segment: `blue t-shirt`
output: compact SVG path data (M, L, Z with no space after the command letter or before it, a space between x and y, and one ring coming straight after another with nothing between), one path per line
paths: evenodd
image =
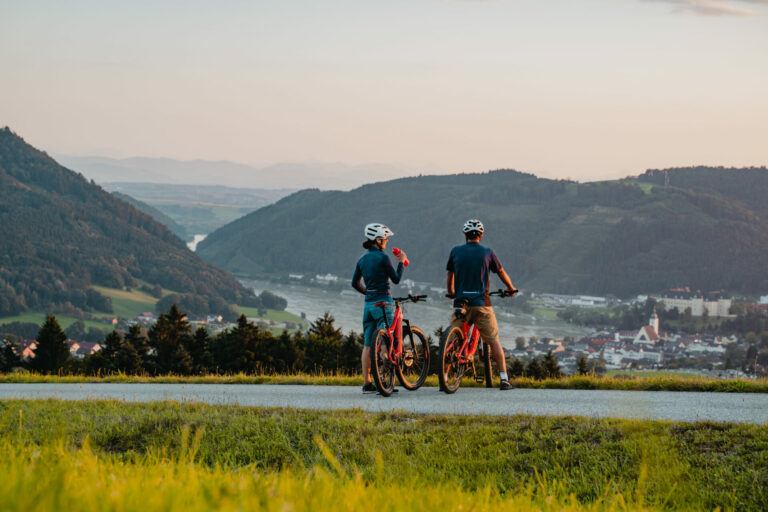
M400 282L403 272L403 263L398 262L397 270L394 268L388 255L379 249L373 247L358 260L352 280L352 287L366 295L365 302L386 300L391 296L389 284L390 279L395 284ZM365 289L360 282L361 278L365 283Z
M467 242L466 244L454 247L451 251L447 265L446 270L454 273L454 284L456 299L461 299L465 298L470 300L469 306L490 306L491 302L488 294L490 282L489 277L489 271L497 274L501 271L502 266L494 251L475 242Z

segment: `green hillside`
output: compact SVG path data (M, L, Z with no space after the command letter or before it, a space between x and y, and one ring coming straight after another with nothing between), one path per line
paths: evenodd
M187 241L191 241L191 238L184 227L177 223L170 217L156 208L129 195L116 191L111 193L112 195L132 205L137 209L150 216L160 223L167 227L177 236L181 239Z
M5 127L0 132L0 280L0 316L10 316L29 311L111 311L110 299L92 286L120 289L142 286L175 290L216 312L230 311L229 304L258 305L258 299L229 274L206 262L187 249L184 242L155 220L127 203L114 197L80 175L62 167L44 153L35 149Z
M685 285L706 290L723 288L735 292L758 292L768 290L768 276L763 269L768 248L768 220L752 208L754 202L734 200L742 187L745 197L768 196L768 169L729 173L729 195L716 194L717 185L704 181L696 188L665 186L650 177L582 184L560 180L548 180L510 170L443 176L423 176L367 185L348 192L304 190L261 209L214 232L198 248L198 253L209 261L233 272L252 275L294 272L329 272L350 278L361 249L362 229L367 222L384 222L397 233L391 244L407 251L412 263L406 275L416 280L443 282L446 258L452 246L463 242L460 228L465 218L482 218L488 231L483 242L494 248L517 286L536 290L567 293L611 293L621 296Z

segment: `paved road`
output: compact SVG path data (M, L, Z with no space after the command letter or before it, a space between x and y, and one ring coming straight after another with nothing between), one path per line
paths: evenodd
M545 415L577 415L581 416L676 420L693 422L705 420L768 424L768 394L567 390L540 390L524 389L502 392L497 389L463 388L453 395L446 395L431 387L412 392L403 390L387 399L374 394L362 395L359 387L270 385L164 384L0 384L0 399L15 398L56 398L65 400L114 399L136 402L167 400L273 407L291 407L303 409L347 409L358 408L372 412L402 410L423 414L485 414L502 416L520 414Z

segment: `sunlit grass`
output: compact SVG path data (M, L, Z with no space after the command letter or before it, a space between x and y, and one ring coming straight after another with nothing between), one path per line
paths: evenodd
M98 383L157 383L234 384L319 385L357 386L362 384L362 375L301 373L290 375L284 375L267 373L193 376L165 375L159 376L116 374L94 376L74 375L46 375L29 372L19 372L7 374L0 374L0 383L81 383L85 382ZM747 393L768 393L768 379L719 379L692 376L626 377L567 376L561 379L551 379L537 380L521 377L510 380L514 386L520 388L547 389L581 389L604 390L648 391L734 392ZM478 384L469 376L462 381L461 387L483 387L482 383ZM437 376L431 375L426 380L424 385L428 387L438 386ZM498 386L498 376L493 385Z
M285 511L422 510L426 504L444 511L479 511L516 510L521 512L562 510L617 511L654 510L643 506L642 500L628 500L619 493L610 493L595 502L580 504L575 496L564 491L562 484L541 478L541 485L531 485L503 496L489 488L473 491L458 489L447 483L409 480L368 483L358 474L339 474L331 469L316 467L309 471L275 471L261 472L249 467L237 469L208 468L195 463L193 451L172 456L154 454L136 457L127 463L113 456L94 454L87 445L78 449L70 449L63 443L45 446L18 445L5 441L0 444L4 456L0 461L0 493L3 497L3 510L7 512L50 511L185 511Z
M768 426L576 418L455 416L420 416L400 412L368 413L361 411L305 411L167 402L143 404L108 401L6 400L0 402L0 493L3 511L32 510L398 510L438 506L447 510L604 510L712 510L716 509L765 510L768 505L768 475L764 470L768 454Z

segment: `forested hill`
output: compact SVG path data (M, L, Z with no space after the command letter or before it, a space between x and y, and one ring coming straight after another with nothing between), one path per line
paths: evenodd
M185 228L177 223L171 218L156 208L129 195L113 190L112 195L132 205L140 211L147 214L160 223L167 227L178 237L185 241L190 241L190 238L187 233Z
M734 292L765 292L768 288L765 264L768 251L768 223L757 202L733 198L768 197L768 172L765 168L740 172L728 170L727 194L718 194L719 181L698 179L694 188L684 186L691 173L674 171L669 187L653 173L638 178L583 184L541 178L509 170L445 176L423 176L367 185L348 192L301 191L217 230L198 246L198 253L208 260L235 273L257 274L299 272L334 273L348 279L360 254L363 225L376 221L385 223L397 233L390 244L406 250L412 263L405 276L437 283L444 281L446 260L451 247L462 242L461 225L466 218L481 218L488 229L483 243L494 248L517 286L543 291L570 293L611 293L622 296L685 285L706 290L722 288Z
M0 129L0 316L64 306L84 310L103 309L104 298L89 287L96 285L117 288L138 286L139 282L205 298L222 307L235 302L246 305L253 295L238 283L230 274L215 267L187 249L184 243L164 226L127 203L114 197L80 175L62 167L44 153L35 149L8 129Z
M669 186L715 194L734 201L758 214L764 218L768 218L768 201L765 194L768 189L768 169L764 167L738 168L708 167L700 166L698 167L675 168L662 170L652 169L637 177L639 181L660 186L665 184L665 176L669 177Z

